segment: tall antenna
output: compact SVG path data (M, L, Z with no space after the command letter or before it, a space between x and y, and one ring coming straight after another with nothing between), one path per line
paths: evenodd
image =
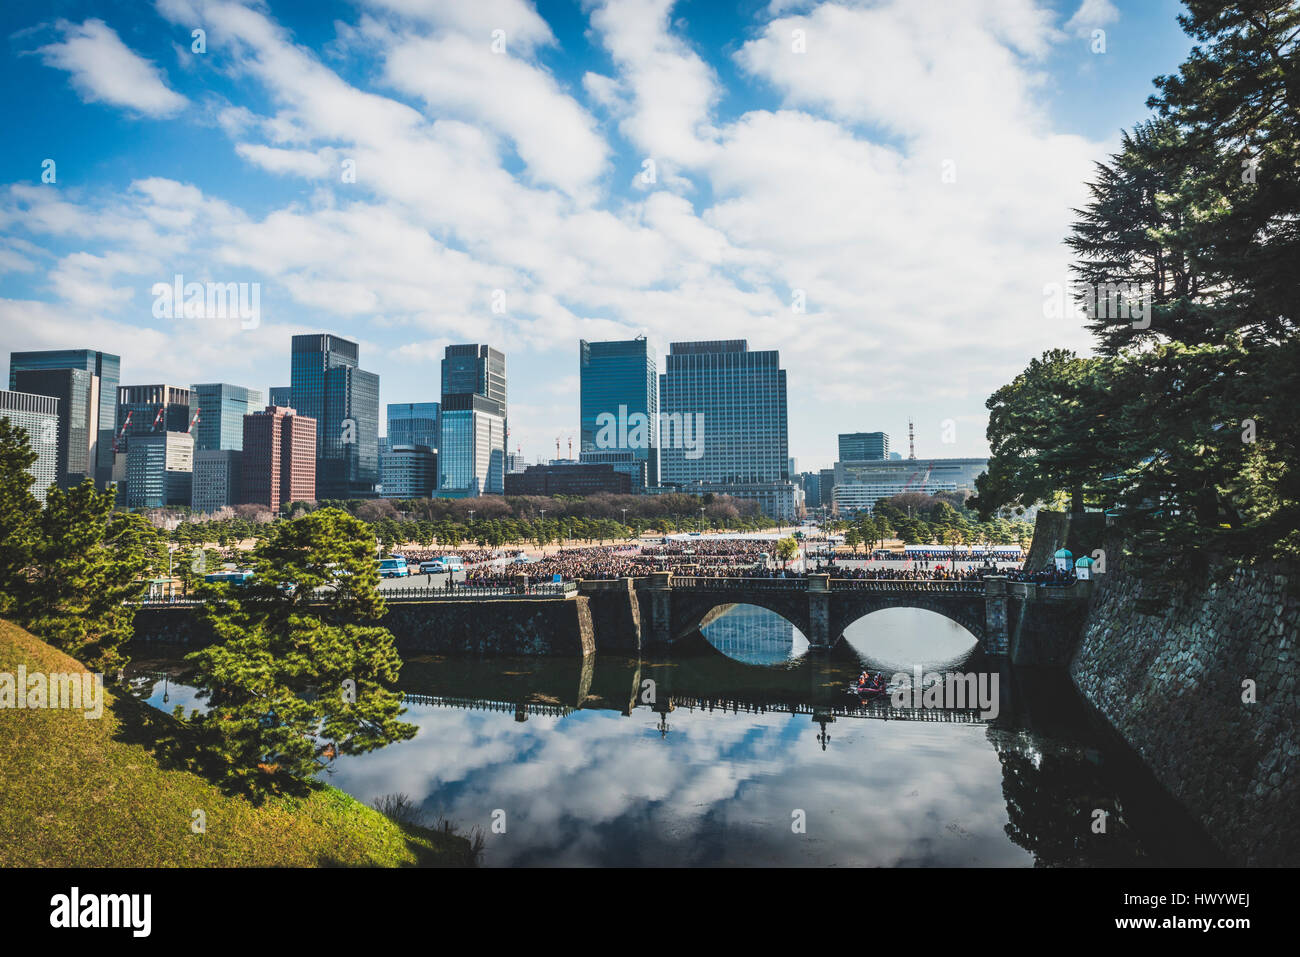
M915 460L914 437L914 425L913 421L909 416L909 460Z

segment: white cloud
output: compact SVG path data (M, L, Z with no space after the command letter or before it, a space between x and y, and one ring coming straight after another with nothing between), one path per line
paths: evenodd
M1082 0L1080 6L1065 25L1065 29L1081 36L1089 36L1093 30L1117 21L1120 17L1120 10L1109 0Z
M570 194L583 193L604 168L609 152L592 119L577 102L563 92L548 72L521 59L493 52L483 40L456 33L402 40L395 35L386 47L385 78L397 89L420 96L433 117L448 115L494 129L509 138L531 173L539 182L556 185Z
M752 348L780 348L791 385L791 437L849 424L868 384L885 430L899 434L914 411L924 440L929 420L980 416L984 398L1043 347L1087 344L1082 329L1041 320L1042 285L1067 279L1063 235L1104 145L1058 130L1044 106L1046 56L1062 38L1051 11L1028 0L979 0L943 8L894 0L871 4L781 4L737 49L733 61L754 92L776 103L735 117L720 115L721 79L688 42L668 0L605 0L590 7L590 41L608 53L610 76L587 72L578 91L567 90L532 53L556 41L530 5L374 0L325 61L274 21L267 7L220 0L159 0L158 10L180 25L205 24L212 67L263 94L238 104L212 103L213 122L227 133L232 162L277 175L282 194L252 215L188 183L142 178L123 197L19 183L0 194L0 227L58 245L46 283L62 301L108 317L146 310L148 285L175 272L263 282L264 337L309 323L376 339L371 368L422 369L451 341L490 341L511 353L515 371L558 354L568 376L575 341L648 333L661 345L676 339L749 338ZM512 387L512 427L537 453L574 414L539 385L529 394ZM267 337L267 356L254 358L267 381L283 380L283 343ZM625 189L644 156L656 159L658 182ZM239 358L219 337L202 345L219 364ZM494 22L511 38L504 58L489 49ZM791 53L790 30L806 30L808 52ZM344 159L355 163L356 183L339 181ZM795 288L808 297L805 314L790 309ZM505 313L490 311L495 289L506 293ZM944 161L955 163L956 183L941 180ZM348 68L351 55L365 56L368 73ZM14 267L40 260L20 249ZM978 435L959 451L980 452ZM934 377L918 395L917 374Z
M63 42L44 46L39 51L47 65L70 73L74 85L84 100L102 102L127 108L155 118L172 116L186 107L189 101L168 87L161 71L148 60L135 53L124 44L116 32L101 19L89 19L79 25L60 20L57 27L64 37Z

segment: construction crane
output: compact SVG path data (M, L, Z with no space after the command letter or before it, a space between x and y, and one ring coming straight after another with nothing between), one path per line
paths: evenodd
M556 450L555 457L557 461L560 459L560 445L562 436L557 436L555 440Z
M151 427L151 431L156 432L160 424L164 419L166 407L162 405L159 409L157 414Z
M924 492L932 471L933 463L930 463L926 468L917 490ZM905 483L903 487L904 492L910 491L913 483L921 473L918 471L912 473Z
M909 416L909 460L915 460L914 437L914 425L913 421Z
M117 453L119 449L119 441L125 434L133 415L133 410L128 410L128 413L119 432L113 437L112 448L114 453Z
M200 409L196 407L194 414L186 430L186 434L192 434L193 427L200 422Z
M573 447L572 449L573 442L573 438L571 434L568 438L568 457L571 461L573 457L572 455Z

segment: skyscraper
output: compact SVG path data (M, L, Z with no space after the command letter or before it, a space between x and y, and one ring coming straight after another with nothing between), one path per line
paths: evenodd
M443 395L458 394L477 394L498 402L504 411L507 403L507 383L504 353L485 345L479 344L447 345L441 365L441 389Z
M660 390L661 448L661 482L668 485L788 482L788 450L786 372L779 367L779 351L749 351L746 340L671 343Z
M378 479L379 376L359 368L359 351L357 343L329 334L309 334L292 337L290 405L299 415L314 420L317 430L315 488L319 499L344 499L373 496Z
M126 456L126 482L125 503L128 508L160 508L168 506L190 506L192 498L193 436L184 432L174 431L161 431L132 437Z
M15 352L10 355L10 389L16 389L14 377L18 371L38 370L81 369L99 380L91 386L94 392L96 433L90 441L94 451L94 464L90 472L100 487L104 487L111 479L113 464L112 437L116 419L117 391L120 379L120 358L116 355L90 350L50 350L52 351Z
M437 452L425 445L398 444L380 452L380 484L382 497L390 499L404 499L427 498L433 494L437 484Z
M8 419L12 425L26 430L31 450L37 453L37 460L27 468L33 478L31 492L39 502L44 503L48 488L59 481L59 400L51 396L4 390L0 390L0 419Z
M231 449L196 449L194 453L191 507L198 513L211 513L242 501L242 451ZM243 441L241 420L240 446Z
M649 341L644 336L629 340L587 342L580 339L580 461L596 463L595 453L629 451L642 467L634 471L645 474L636 485L659 485L658 413L659 401L657 358ZM645 422L645 429L635 428L639 422Z
M98 392L102 379L82 368L28 369L11 372L10 380L16 392L44 396L56 400L58 420L56 443L56 481L62 488L71 488L89 477L98 484L98 441L100 433L98 415L102 405Z
M164 384L120 386L118 392L116 430L116 450L119 454L129 451L132 438L136 436L171 432L184 433L190 431L192 396L190 389Z
M889 459L889 436L884 432L838 434L838 461L871 461Z
M387 418L386 437L391 447L402 446L425 446L431 449L439 449L438 421L440 406L439 402L422 402L420 403L391 403L387 405Z
M312 418L300 415L292 408L268 406L265 410L245 415L242 459L241 502L264 505L274 512L284 503L299 501L313 501L316 497L316 469L318 462L316 443L318 425Z
M197 412L200 418L193 430L196 450L242 450L243 432L243 417L263 407L261 391L224 383L196 384L191 387L191 415Z
M269 388L268 403L273 406L291 407L291 387L287 386L274 386Z
M506 413L507 380L504 354L485 344L448 345L442 364L442 397L439 413L438 493L445 496L470 497L485 494L503 494L506 465Z

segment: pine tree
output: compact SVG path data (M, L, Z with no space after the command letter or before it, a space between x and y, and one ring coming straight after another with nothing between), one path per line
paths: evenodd
M89 478L70 490L51 488L38 521L30 574L31 585L19 599L19 618L35 634L81 661L91 670L113 675L127 662L122 646L132 636L134 606L125 603L139 595L149 564L150 539L141 517L113 513L114 493L97 491Z
M364 522L338 509L322 509L276 525L252 553L253 583L243 586L204 584L198 589L208 600L204 611L218 642L189 656L196 668L195 682L208 700L208 712L191 718L213 771L232 790L254 796L304 790L333 754L360 754L415 735L415 726L397 720L403 711L400 695L393 690L401 665L390 632L375 624L387 611L378 589L373 533Z
M18 599L26 591L28 570L32 560L41 506L31 491L34 479L29 470L39 457L30 447L29 437L24 429L12 424L8 418L0 418L0 617L12 614Z

